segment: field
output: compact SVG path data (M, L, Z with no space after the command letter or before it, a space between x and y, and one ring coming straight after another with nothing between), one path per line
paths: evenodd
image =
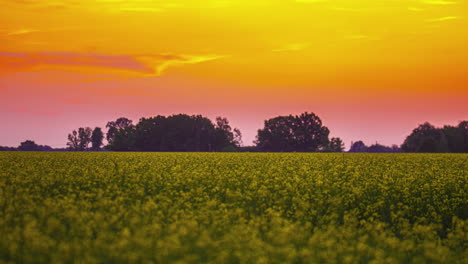
M448 263L467 263L468 223L468 155L442 154L311 154L203 153L42 153L0 152L0 263L130 263Z

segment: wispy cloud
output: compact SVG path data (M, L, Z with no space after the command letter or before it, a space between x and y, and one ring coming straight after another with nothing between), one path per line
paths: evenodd
M424 10L423 8L415 7L408 7L409 12L410 11L417 12L425 11Z
M310 45L310 43L293 43L280 48L273 49L272 51L275 52L282 52L295 51L299 51L308 48Z
M194 64L221 59L227 57L222 55L185 55L163 54L158 55L152 55L136 56L135 60L142 63L153 70L147 75L152 76L157 76L161 75L165 72L167 68L174 66L188 64Z
M442 17L431 19L425 20L428 22L440 22L444 21L453 20L459 19L462 17L454 16L445 16L447 17Z
M453 1L437 0L421 0L421 3L425 4L434 5L450 5L457 4L457 2Z
M19 35L27 34L35 32L38 32L38 30L32 29L17 29L19 30L11 31L5 34L6 36L10 36Z
M44 53L28 53L6 52L0 52L0 72L21 71L33 71L52 68L67 71L88 71L92 73L98 73L122 75L134 75L144 77L163 75L169 67L191 64L195 64L223 58L225 56L213 55L196 55L174 54L156 54L134 55L114 55L92 54L70 53L56 53L52 52Z

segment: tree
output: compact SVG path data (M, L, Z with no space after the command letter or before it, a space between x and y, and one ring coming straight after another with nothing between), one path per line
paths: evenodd
M76 130L73 130L71 134L68 134L68 141L66 145L67 145L70 150L73 150L78 151L80 146L79 142L78 133Z
M164 116L158 116L150 118L142 118L136 127L135 134L135 144L136 150L143 151L213 151L216 147L215 137L216 133L215 127L210 120L200 115L191 115L179 114L166 117Z
M122 117L120 118L119 118L115 121L111 121L107 123L106 128L108 128L106 138L109 144L111 144L113 140L113 138L117 131L124 129L128 127L132 126L132 120L127 119L129 118Z
M104 135L101 128L96 126L92 133L91 137L92 149L95 150L99 150L103 144L103 141Z
M236 128L232 129L227 118L217 117L215 127L216 132L215 139L215 150L220 151L235 151L241 145L242 141L242 136L240 130Z
M216 147L215 138L215 129L211 120L200 115L193 115L191 116L183 114L169 116L165 119L164 126L166 128L163 134L165 139L164 145L166 149L165 151L214 151Z
M17 149L13 147L0 146L0 151L16 151Z
M464 153L468 153L468 121L463 121L459 123L458 127L461 132L463 136L463 144L462 142L463 147L463 151Z
M236 147L241 147L243 144L242 138L242 134L240 130L238 128L234 128L233 132L234 136L233 143L234 143Z
M67 145L71 150L78 151L83 151L87 149L88 149L89 143L91 143L91 135L92 131L91 128L87 127L83 128L84 127L81 127L77 130L79 131L73 130L71 134L68 135L68 140Z
M390 153L394 152L394 148L386 146L377 143L368 147L366 152L371 153Z
M154 117L146 118L141 118L138 123L134 126L129 122L125 122L123 126L113 125L120 122L109 122L112 135L112 139L107 147L108 149L116 151L127 151L131 150L140 151L222 151L237 150L237 146L241 145L241 134L239 130L231 128L226 118L217 118L215 125L207 118L200 115L194 115L179 114L166 117L159 115Z
M320 150L326 148L329 142L328 135L329 135L329 131L327 127L323 126L321 119L313 113L309 113L305 112L298 116L288 115L290 116L279 116L265 121L263 129L258 130L256 145L261 151L284 152L298 151L299 152L311 152Z
M135 133L135 149L138 151L162 151L166 150L166 138L165 134L166 128L166 117L158 115L154 117L148 118L141 118L139 122L136 126Z
M366 146L362 141L353 142L350 149L349 152L354 153L396 153L401 152L401 149L396 145L392 145L391 147L382 145L378 143L374 144L370 146Z
M349 152L354 153L358 153L367 152L367 147L363 141L359 141L352 143Z
M135 150L135 126L132 125L127 127L116 130L114 134L111 143L106 147L109 149L115 151L131 151Z
M449 152L456 153L463 153L464 151L464 136L463 129L458 126L457 127L453 126L444 126L442 129L443 134L444 134L447 141L447 144Z
M92 129L88 127L84 127L86 128L79 128L78 132L79 142L79 146L81 151L88 149L89 144L91 143L91 139Z
M18 145L18 150L21 151L38 151L40 150L40 146L35 143L35 142L31 140L27 140L25 141L20 143L19 147Z
M392 152L393 153L398 153L402 152L402 150L398 145L394 144L391 146Z
M401 148L406 152L423 152L432 153L449 152L449 148L448 146L447 139L442 129L438 129L431 125L431 124L427 122L414 129L410 135L406 138Z
M340 138L334 137L335 138L331 138L328 146L328 150L331 152L343 152L344 148L344 144L342 140Z

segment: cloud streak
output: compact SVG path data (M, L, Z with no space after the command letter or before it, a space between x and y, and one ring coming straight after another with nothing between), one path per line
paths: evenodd
M428 22L439 22L453 20L460 19L460 17L454 16L445 16L447 17L443 17L431 19L425 20Z
M423 0L420 2L424 4L435 5L450 5L457 4L457 2L453 1L437 0Z
M295 51L299 51L307 48L311 45L308 43L293 43L280 48L274 49L271 51L276 52L282 52Z
M33 53L7 52L0 52L0 73L10 72L12 71L17 72L38 71L46 69L57 69L67 71L75 71L97 73L124 75L133 75L146 77L163 75L169 67L191 64L195 64L223 58L225 56L213 55L200 55L166 54L126 55L83 54L81 53L61 53L55 52Z
M12 36L21 35L37 32L40 30L33 29L29 29L23 28L25 29L20 29L12 31L7 32L5 35L6 36Z

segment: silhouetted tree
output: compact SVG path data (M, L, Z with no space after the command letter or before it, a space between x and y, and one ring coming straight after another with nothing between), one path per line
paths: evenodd
M368 152L367 151L367 147L364 143L363 141L359 141L352 143L349 152L356 153Z
M54 150L49 146L45 145L39 145L34 142L35 141L30 140L26 140L26 141L20 143L20 144L17 149L13 148L8 148L4 150L9 150L28 151L50 151Z
M106 138L109 144L112 144L113 138L116 132L122 129L132 126L132 120L127 119L129 118L122 117L120 118L119 118L115 121L111 121L107 123L106 128L108 128L107 135L106 133Z
M368 147L366 152L371 153L389 153L400 152L398 147L395 145L394 145L391 147L385 146L377 143Z
M343 152L344 148L344 144L342 140L341 139L337 137L332 137L334 138L331 138L326 150L324 151L335 152Z
M449 152L458 153L463 153L464 151L464 135L463 131L460 127L450 126L445 126L441 129L443 134L444 134L446 139Z
M263 129L258 130L256 143L258 148L262 151L283 152L297 151L300 152L311 152L320 150L326 147L329 142L328 137L329 131L327 127L323 126L321 119L314 114L305 112L298 116L288 115L290 116L279 116L265 121Z
M461 132L463 135L463 144L462 142L463 147L463 151L464 153L468 153L468 121L463 121L459 123L458 127Z
M104 135L101 128L96 126L92 133L91 137L92 149L95 150L99 150L103 144L103 141Z
M141 118L139 122L136 126L135 133L135 146L136 150L141 151L165 151L167 147L165 144L166 140L165 135L166 127L166 123L165 121L166 117L158 115L154 117L148 118Z
M234 143L236 147L241 147L243 143L242 139L242 135L241 131L237 128L234 128L233 132L234 136L233 143Z
M135 126L131 125L124 128L120 128L114 132L111 142L107 147L109 150L118 151L131 151L136 150L135 147Z
M90 127L86 127L84 128L79 128L78 133L80 150L86 150L91 142L91 138L92 130Z
M79 151L83 151L87 149L88 149L89 143L91 143L91 135L92 131L91 128L87 127L83 128L84 127L81 127L77 130L79 131L73 130L72 133L68 135L68 139L67 146L68 146L70 150Z
M20 151L38 151L40 150L39 145L37 145L34 141L30 140L26 140L26 141L20 143L20 144L17 149Z
M392 152L393 153L397 153L402 152L402 149L397 145L395 144L391 146Z
M214 126L210 120L199 115L195 115L191 116L182 114L173 115L166 118L165 123L166 130L164 134L165 136L165 148L169 151L214 151L216 146L214 141L215 131Z
M71 134L68 135L68 141L66 145L67 145L70 150L78 151L80 146L79 141L78 132L75 130L73 130Z
M112 139L107 148L111 150L120 151L126 151L130 150L141 151L225 151L234 150L240 145L241 135L238 129L232 130L227 119L218 117L216 126L208 119L200 115L191 115L179 114L166 117L164 116L157 116L149 118L141 118L138 124L134 127L130 122L126 122L127 127L115 129L113 133Z
M236 128L232 129L227 118L218 117L216 118L215 133L215 151L234 151L240 146L242 142L242 138L240 130Z
M0 146L0 151L16 151L17 149L13 147Z
M390 147L382 145L378 143L374 144L370 146L366 146L362 141L359 141L352 143L351 147L349 151L349 152L354 153L395 153L402 152L402 151L397 145L393 145Z
M434 127L434 126L427 122L415 128L412 132L405 140L401 148L406 152L423 152L432 153L449 152L449 148L448 146L447 139L443 131Z

